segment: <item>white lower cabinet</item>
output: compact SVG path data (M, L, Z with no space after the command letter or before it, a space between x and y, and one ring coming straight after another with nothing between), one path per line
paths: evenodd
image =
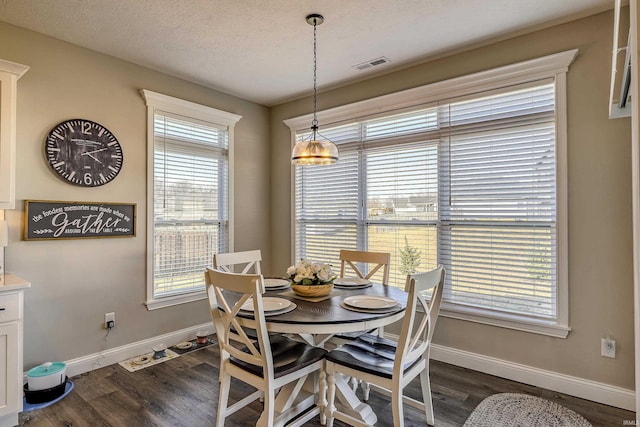
M17 353L20 330L18 322L0 324L0 378L4 381L0 385L0 423L1 427L10 426L18 425L17 415L22 409L21 379L18 370L18 366Z
M24 294L23 289L31 285L13 275L5 275L5 285L0 287L0 427L12 427L18 425L18 415L23 409L23 308Z

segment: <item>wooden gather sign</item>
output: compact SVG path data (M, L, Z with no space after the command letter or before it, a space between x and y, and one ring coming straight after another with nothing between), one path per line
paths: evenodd
M115 203L79 202L51 201L41 201L25 200L25 217L24 240L40 240L115 237L135 237L136 204Z

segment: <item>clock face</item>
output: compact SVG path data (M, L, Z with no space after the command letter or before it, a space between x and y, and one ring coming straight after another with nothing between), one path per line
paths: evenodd
M75 119L62 122L55 126L47 136L45 144L45 155L49 164L54 172L67 182L84 187L95 187L103 185L115 179L122 167L123 161L123 154L121 146L115 136L103 126L92 121L81 119Z

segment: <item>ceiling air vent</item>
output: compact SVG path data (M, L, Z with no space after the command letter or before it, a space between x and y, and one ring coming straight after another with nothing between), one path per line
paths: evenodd
M364 70L377 66L391 62L388 58L383 56L360 64L355 65L352 67L358 70Z

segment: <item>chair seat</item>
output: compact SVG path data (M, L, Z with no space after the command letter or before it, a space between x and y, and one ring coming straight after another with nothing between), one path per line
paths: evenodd
M327 351L321 348L314 347L304 343L290 339L280 335L270 336L271 351L272 353L275 379L312 364L322 359L326 355ZM258 376L263 376L263 372L261 367L246 363L236 358L232 357L228 360L233 364L241 368ZM246 346L242 351L248 352Z
M364 334L354 340L335 349L327 354L326 359L335 363L357 370L371 374L381 376L390 379L393 373L393 367L395 359L397 343L384 338L369 334ZM418 362L420 358L405 364L404 369L405 372Z

